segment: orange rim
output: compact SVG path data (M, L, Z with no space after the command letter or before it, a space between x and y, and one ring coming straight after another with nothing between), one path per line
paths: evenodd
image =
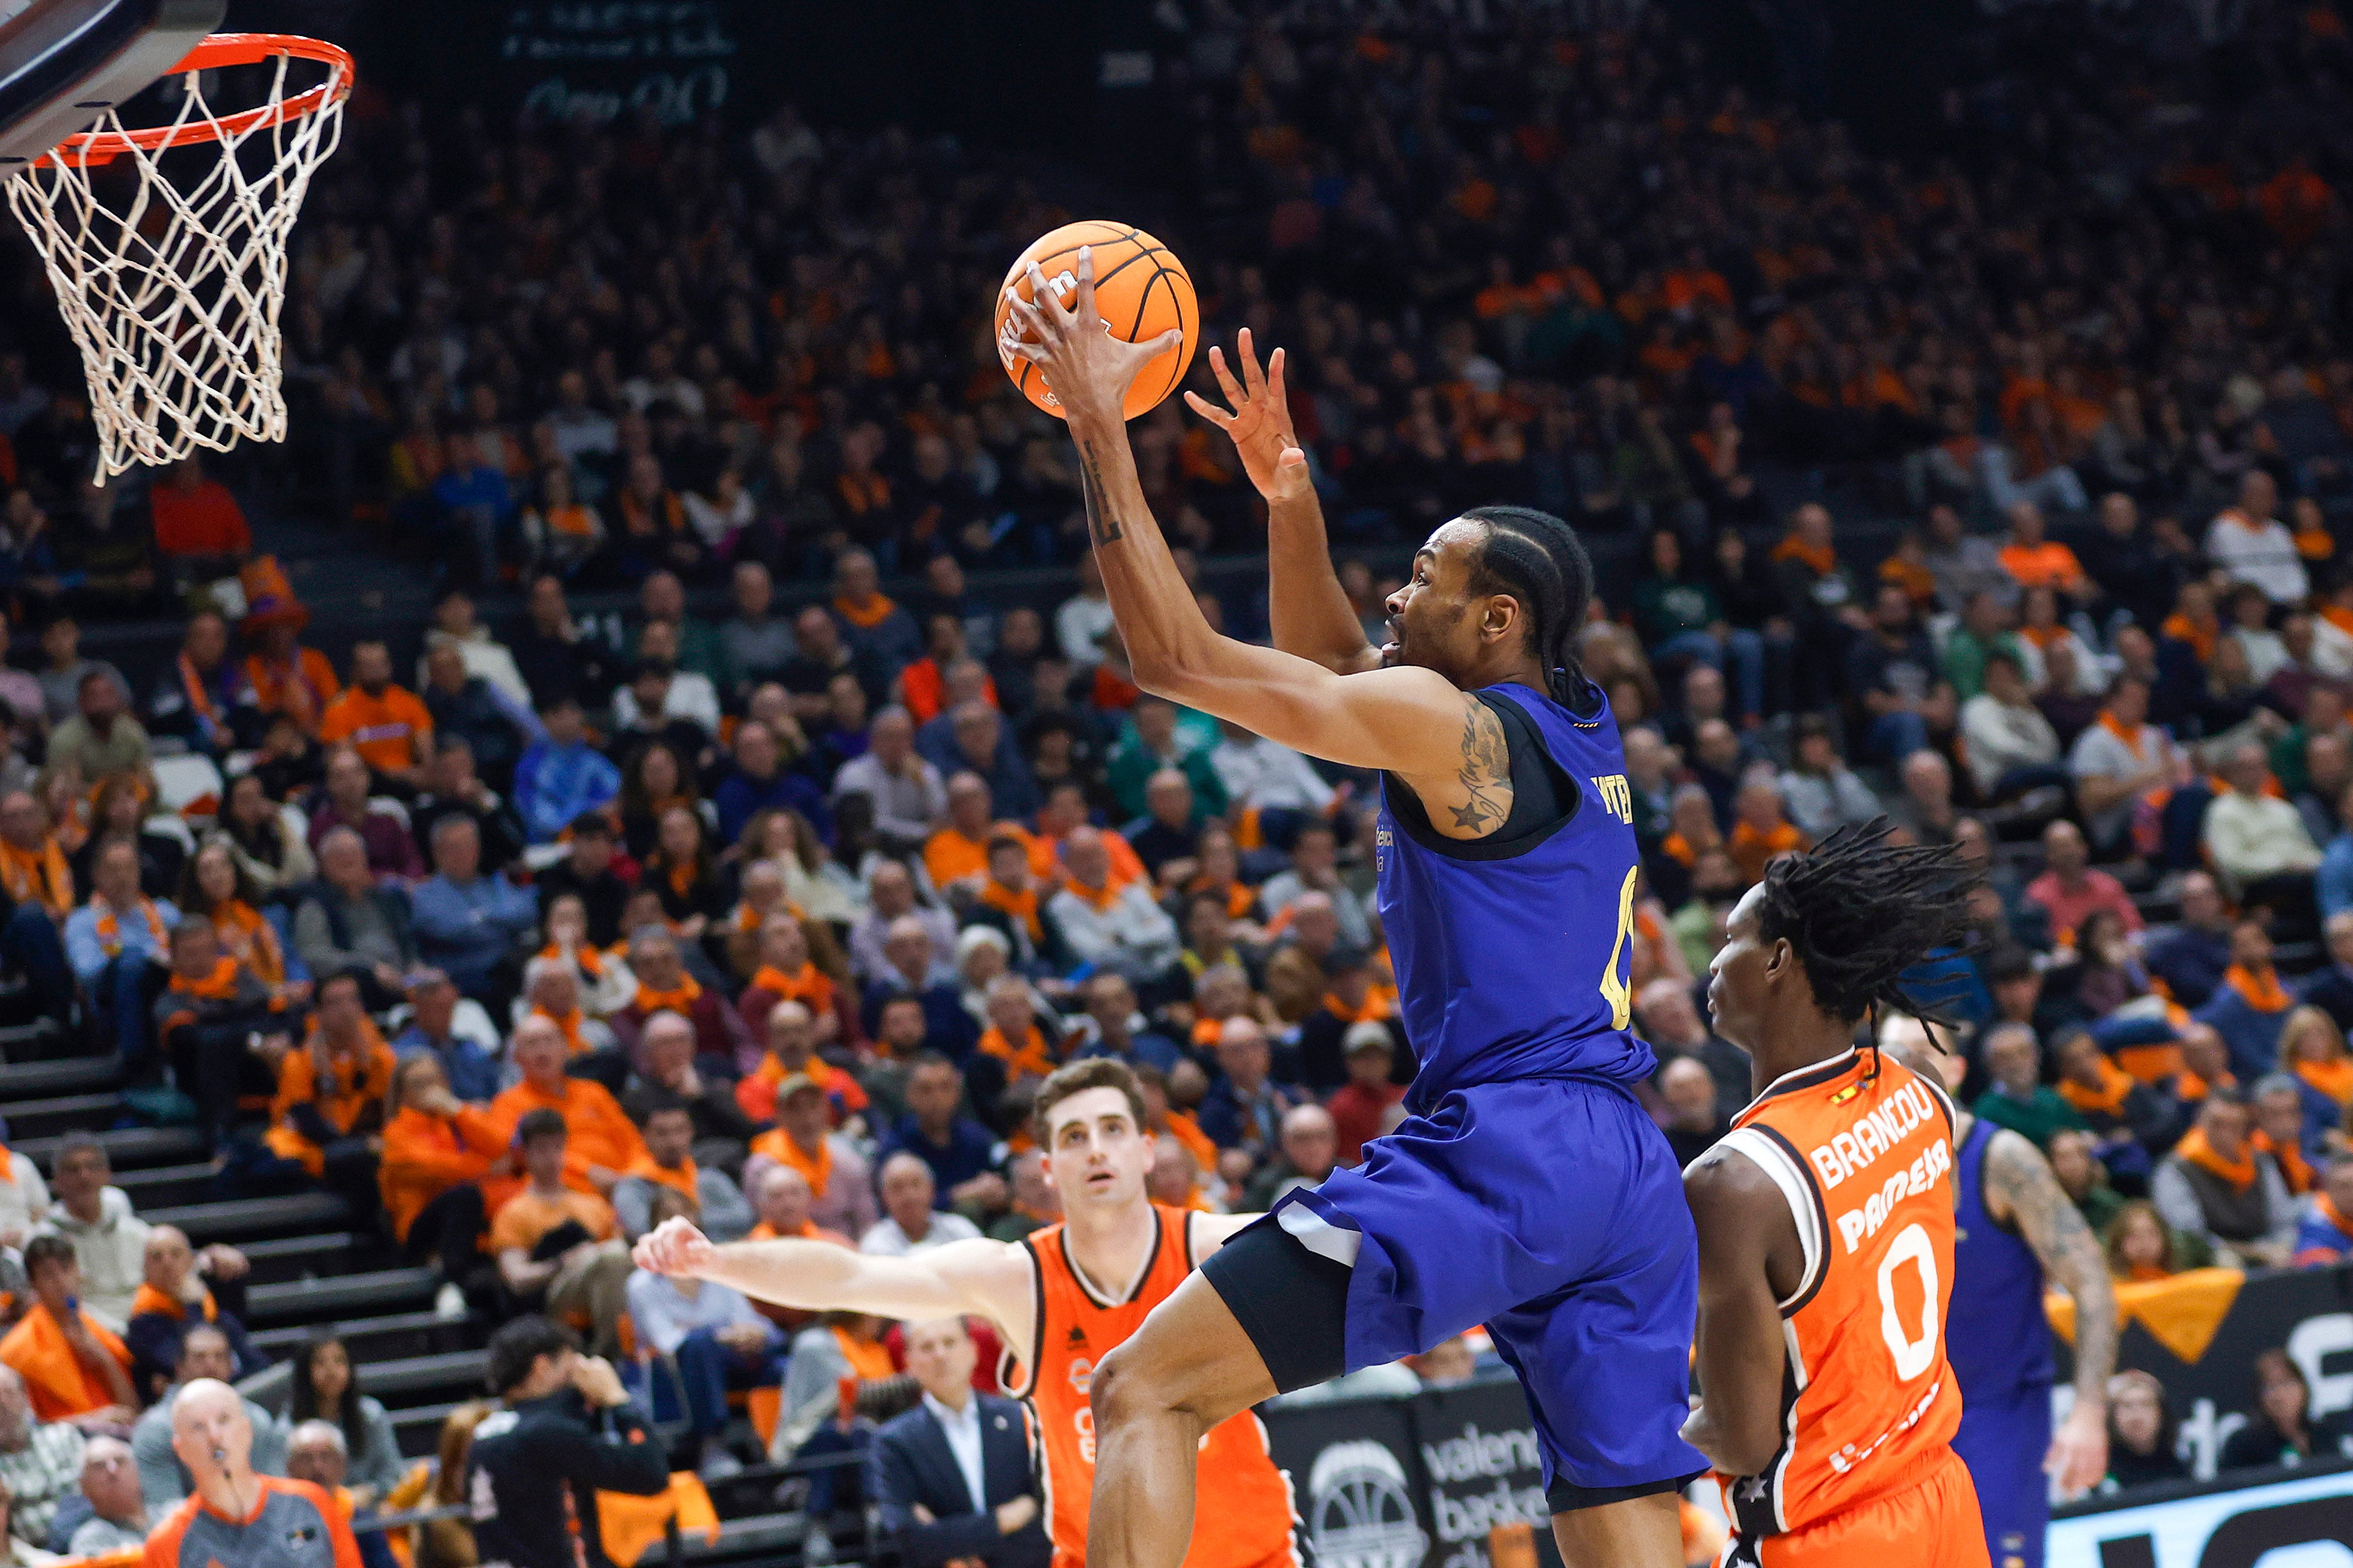
M33 166L100 166L132 150L151 152L235 137L294 121L349 96L355 67L350 52L336 44L292 35L228 32L206 37L165 75L258 63L280 56L312 60L331 68L326 82L278 102L204 121L124 132L90 132L69 137Z

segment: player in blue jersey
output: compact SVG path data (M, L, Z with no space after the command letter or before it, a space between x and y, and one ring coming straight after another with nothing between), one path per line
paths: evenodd
M1092 1373L1092 1401L1099 1458L1088 1554L1094 1568L1178 1568L1192 1520L1196 1444L1217 1423L1270 1395L1416 1352L1481 1322L1520 1377L1535 1414L1556 1538L1570 1568L1664 1568L1682 1563L1676 1492L1707 1464L1682 1437L1698 1278L1694 1229L1671 1149L1633 1093L1656 1062L1630 1029L1630 942L1637 868L1630 793L1615 721L1574 653L1590 596L1590 565L1569 527L1542 511L1481 507L1440 525L1416 554L1412 580L1388 602L1392 641L1372 649L1334 573L1309 472L1286 414L1279 352L1262 374L1245 334L1237 382L1215 349L1210 361L1232 408L1187 400L1228 433L1270 507L1271 650L1218 636L1206 623L1147 508L1121 417L1125 386L1174 337L1131 345L1110 335L1094 312L1091 257L1081 251L1068 310L1033 269L1036 308L1016 300L1013 313L1064 408L1079 456L1095 555L1138 685L1315 756L1382 773L1377 849L1380 910L1417 1068L1402 1127L1367 1145L1365 1163L1296 1194L1229 1241Z
M2105 1389L2115 1365L2118 1331L2117 1305L2101 1246L2033 1143L2019 1134L1959 1110L1956 1130L1955 1194L1957 1237L1946 1349L1964 1400L1960 1427L1952 1443L1976 1485L1992 1568L2042 1568L2050 1510L2049 1484L2054 1477L2064 1492L2082 1492L2103 1479L2107 1461ZM2063 1289L2075 1302L2074 1398L2065 1423L2052 1431L2053 1359L2044 1305L2046 1281ZM1913 1069L1936 1078L1953 1060L1934 1048L1917 1020L1895 1019L1883 1034L1883 1045Z

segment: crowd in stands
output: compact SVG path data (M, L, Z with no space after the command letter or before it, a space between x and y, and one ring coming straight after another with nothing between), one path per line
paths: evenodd
M1377 784L1137 690L1083 543L1077 478L1059 430L1007 386L984 318L1005 258L1065 215L978 154L901 135L822 136L784 110L748 137L633 122L508 136L364 113L311 197L286 314L299 460L342 516L430 547L451 568L420 646L370 631L335 660L228 490L192 460L142 486L93 487L86 413L0 354L0 585L39 651L0 675L0 956L82 1051L119 1055L169 1115L204 1131L227 1194L323 1189L441 1278L444 1311L545 1310L651 1375L713 1475L752 1458L732 1412L751 1393L770 1457L834 1451L839 1379L893 1380L907 1352L891 1324L799 1315L632 1272L627 1243L673 1214L722 1238L797 1235L893 1254L1051 1222L1027 1098L1060 1062L1114 1056L1145 1083L1163 1203L1251 1209L1362 1158L1413 1076L1372 889ZM1651 1103L1688 1159L1751 1097L1746 1058L1710 1032L1699 992L1730 908L1772 858L1879 814L1980 864L1979 939L1915 978L1957 1020L1955 1081L1977 1113L2038 1143L2131 1284L2199 1267L2311 1268L2353 1252L2353 363L2332 333L2347 217L2314 162L2175 125L2136 138L2126 71L2001 136L1957 101L1952 155L1918 164L1862 155L1838 129L1732 88L1655 13L1625 33L1557 37L1529 16L1454 43L1411 27L1238 17L1211 4L1164 58L1196 133L1176 178L1215 246L1194 254L1205 320L1288 348L1291 405L1344 551L1342 584L1377 627L1395 544L1479 500L1529 502L1640 542L1632 572L1605 578L1583 650L1620 722L1645 876L1630 937L1635 1022L1661 1058ZM20 1154L0 1182L0 1281L20 1315L0 1352L0 1492L19 1541L83 1552L119 1543L184 1489L164 1436L179 1384L252 1370L236 1254L140 1221L92 1141L67 1142L47 1186ZM298 1361L292 1423L255 1408L266 1468L332 1469L364 1510L413 1483L340 1343ZM1135 427L1147 494L1185 555L1254 547L1253 500L1229 448L1171 402ZM1881 561L1831 504L1768 500L1776 470L1871 459L1908 526ZM2264 1362L2230 1466L2335 1446L2286 1358ZM144 690L79 648L78 619L185 610L182 648ZM2115 1484L2179 1474L2165 1389L2126 1373L2113 1394ZM2325 5L2260 38L2281 96L2325 96L2348 35ZM1049 609L966 576L1031 564L1073 567L1078 588ZM170 799L164 775L191 758L218 769L217 789ZM583 594L630 595L618 632L574 616ZM1205 611L1246 636L1260 607L1203 593Z

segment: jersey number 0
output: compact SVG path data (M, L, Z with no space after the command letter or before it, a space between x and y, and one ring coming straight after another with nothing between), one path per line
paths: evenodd
M1938 1275L1931 1243L1925 1228L1915 1221L1894 1237L1877 1269L1877 1284L1881 1308L1880 1327L1893 1357L1899 1382L1909 1382L1924 1373L1933 1364L1939 1332ZM1905 1319L1895 1299L1894 1275L1907 1261L1917 1266L1923 1295L1916 1337Z

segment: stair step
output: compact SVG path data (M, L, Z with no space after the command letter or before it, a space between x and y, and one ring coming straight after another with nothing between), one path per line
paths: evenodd
M135 1169L195 1162L206 1153L206 1141L196 1129L132 1127L108 1130L92 1134L108 1153L111 1165L119 1175ZM12 1140L10 1148L33 1159L45 1173L53 1175L59 1138L53 1136Z
M0 1064L0 1108L22 1098L97 1093L119 1089L128 1079L118 1059L108 1057ZM0 1030L0 1041L12 1031Z
M235 1243L248 1237L298 1235L348 1226L352 1217L349 1206L341 1197L321 1191L279 1196L195 1204L160 1209L142 1215L152 1224L171 1224L185 1231L198 1247L216 1242Z
M96 1131L111 1128L129 1112L126 1103L119 1093L109 1092L78 1094L33 1100L3 1106L13 1137L21 1138L59 1134L75 1131Z
M403 1409L387 1408L387 1416L394 1429L398 1450L404 1458L431 1458L438 1453L440 1427L449 1414L464 1400L410 1406Z
M291 1355L315 1332L331 1328L347 1345L354 1361L363 1363L480 1349L489 1323L480 1316L448 1321L430 1310L333 1321L320 1320L252 1332L252 1343L273 1358Z
M339 1315L390 1311L418 1301L429 1303L438 1290L439 1275L431 1268L410 1268L367 1272L331 1274L326 1277L254 1286L248 1291L248 1324L309 1324L331 1321Z
M365 1392L392 1410L410 1407L437 1399L453 1401L488 1395L483 1380L487 1365L487 1352L480 1349L372 1362L359 1368Z
M238 1247L251 1265L251 1288L351 1273L359 1260L354 1255L361 1239L349 1232L328 1232L240 1243Z
M173 1205L202 1204L211 1200L216 1172L209 1161L116 1172L113 1184L123 1190L132 1200L135 1211L142 1213Z

